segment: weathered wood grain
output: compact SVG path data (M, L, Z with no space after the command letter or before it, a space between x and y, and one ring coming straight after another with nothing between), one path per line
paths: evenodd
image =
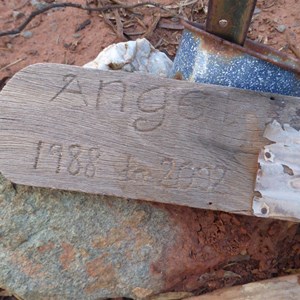
M78 67L53 64L38 64L29 67L16 74L2 91L0 98L0 169L7 178L17 183L29 185L112 195L128 198L170 203L251 215L251 209L257 166L258 152L268 141L262 137L265 125L275 119L281 123L288 123L295 128L300 129L300 98L266 94L217 86L204 85L154 77L147 75L89 70Z
M267 280L245 284L244 285L221 289L205 295L194 297L186 298L186 300L220 300L218 299L227 300L261 300L265 299L280 300L298 300L300 292L300 274L291 275L282 277L274 278Z

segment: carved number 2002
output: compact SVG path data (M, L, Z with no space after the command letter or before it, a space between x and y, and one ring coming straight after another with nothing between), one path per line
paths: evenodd
M68 158L67 170L70 175L77 175L83 172L84 176L88 178L94 177L96 172L96 168L95 164L100 156L100 150L94 147L90 148L86 151L83 151L82 146L76 144L72 144L67 148L68 154ZM49 146L47 154L55 159L56 167L55 172L58 174L61 170L61 165L63 158L63 144L51 144L40 141L37 143L36 154L34 165L34 169L38 169L39 162L41 159L41 153L47 153L46 151L42 151L45 145L48 144ZM84 154L88 156L88 160L84 159L85 163L83 161L82 157Z

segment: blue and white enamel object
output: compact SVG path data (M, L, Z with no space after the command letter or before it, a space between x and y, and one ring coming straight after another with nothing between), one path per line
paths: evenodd
M250 41L246 41L245 45L241 46L228 42L199 28L199 25L183 21L185 28L180 46L175 59L172 73L174 78L183 79L194 82L206 83L233 87L252 90L295 96L300 96L300 61L268 47Z

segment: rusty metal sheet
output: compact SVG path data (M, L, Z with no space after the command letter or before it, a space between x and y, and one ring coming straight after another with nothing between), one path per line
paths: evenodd
M247 34L253 12L257 1L255 0L210 0L209 2L207 19L206 24L206 30L211 33L237 44L243 45Z

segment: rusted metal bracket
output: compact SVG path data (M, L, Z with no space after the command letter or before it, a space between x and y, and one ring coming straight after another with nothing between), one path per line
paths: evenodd
M208 14L206 24L206 31L237 44L243 45L246 37L251 20L252 15L256 4L256 0L209 0Z
M180 46L177 52L172 71L173 77L196 82L221 85L253 90L287 95L300 97L300 61L281 52L267 46L246 39L244 46L241 46L223 39L202 29L202 25L182 20L181 22L185 28Z

